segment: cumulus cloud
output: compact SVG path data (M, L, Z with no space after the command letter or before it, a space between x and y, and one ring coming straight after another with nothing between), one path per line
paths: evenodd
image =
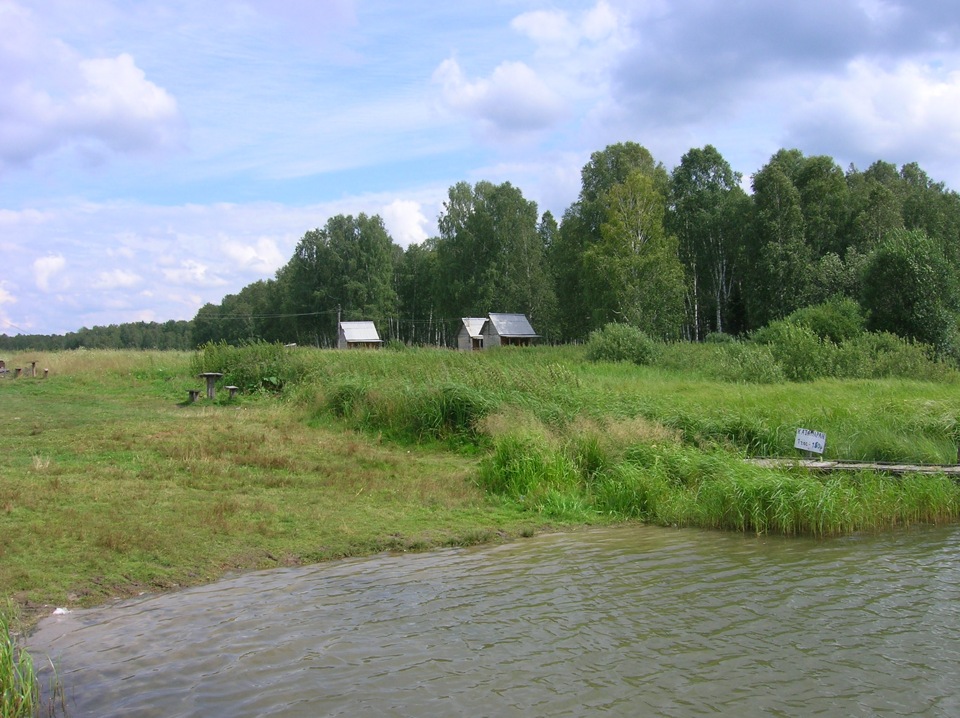
M433 75L433 80L441 86L442 98L447 106L457 113L481 120L492 134L499 136L545 129L561 118L563 114L563 104L560 98L529 66L522 62L505 62L496 67L490 77L471 80L466 77L456 59L450 58L441 63Z
M47 292L51 290L51 282L55 276L59 275L66 267L66 260L63 255L58 254L45 256L34 261L33 266L34 280L38 288L43 292Z
M14 2L0 0L0 21L5 27L0 43L0 76L4 76L4 91L0 96L0 169L27 164L39 157L72 146L87 155L155 151L179 146L183 126L176 101L167 91L150 81L131 55L122 53L114 57L84 57L64 42L43 34L30 12Z
M428 235L425 229L428 221L422 210L422 205L418 202L410 200L401 200L397 199L384 207L382 211L382 216L386 227L393 240L401 246L405 248L412 244L417 244L427 239Z
M806 98L798 98L792 118L788 124L788 142L800 146L816 146L851 159L868 157L896 162L917 161L927 169L960 163L960 117L956 111L960 104L960 70L944 71L925 63L914 61L901 62L892 67L883 67L862 58L849 63L845 72L829 76L812 83Z

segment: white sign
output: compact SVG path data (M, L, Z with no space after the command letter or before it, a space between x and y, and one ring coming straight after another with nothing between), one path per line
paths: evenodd
M801 428L797 430L795 442L795 448L805 451L817 453L823 455L826 443L826 437L825 433Z

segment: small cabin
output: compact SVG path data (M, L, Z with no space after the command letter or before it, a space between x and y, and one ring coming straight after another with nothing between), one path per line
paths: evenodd
M339 323L337 349L380 348L383 343L373 322L369 321L343 321Z
M461 326L457 336L457 348L461 351L468 351L483 349L483 337L482 330L487 319L482 317L478 318L474 317L469 317L461 319Z
M491 313L482 330L482 346L486 348L500 346L530 346L540 335L535 333L527 317L523 314Z

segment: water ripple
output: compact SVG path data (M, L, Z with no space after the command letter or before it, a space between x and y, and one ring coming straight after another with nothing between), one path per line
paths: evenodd
M443 716L737 715L949 716L960 711L954 688L960 678L959 530L937 529L826 541L747 537L721 533L634 527L543 537L500 547L369 558L307 568L254 573L174 594L48 619L30 639L32 651L53 657L68 688L70 716Z

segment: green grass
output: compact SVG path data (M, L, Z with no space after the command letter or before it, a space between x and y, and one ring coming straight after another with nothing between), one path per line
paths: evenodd
M754 532L825 535L923 522L955 521L958 501L954 484L940 477L896 480L867 474L827 479L745 465L744 456L793 456L793 437L798 426L827 432L827 457L935 463L955 462L960 384L949 371L933 382L901 379L823 379L801 383L720 381L705 370L704 346L690 346L687 366L677 358L685 345L670 346L668 359L650 366L586 361L583 347L512 349L471 353L426 349L342 352L258 345L237 349L215 344L199 353L82 351L9 357L7 367L35 358L50 377L0 380L4 413L0 457L0 590L31 619L59 605L92 605L112 597L164 590L216 579L227 571L306 563L344 556L501 540L554 528L633 520ZM239 397L187 402L187 389L202 388L199 371L222 371L222 383L241 386ZM708 346L709 352L742 350L732 343Z

